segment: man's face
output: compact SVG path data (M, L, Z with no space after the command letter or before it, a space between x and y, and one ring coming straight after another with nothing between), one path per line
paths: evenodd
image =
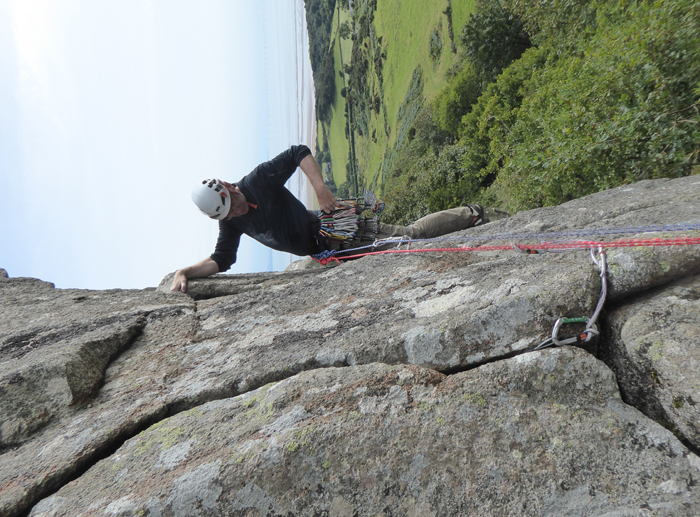
M249 206L245 197L238 187L226 182L221 182L226 186L230 193L231 199L231 204L228 215L225 219L236 217L246 214L249 210Z

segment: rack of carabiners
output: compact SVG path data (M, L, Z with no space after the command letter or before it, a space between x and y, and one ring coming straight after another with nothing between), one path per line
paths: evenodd
M384 203L376 199L372 192L365 189L362 198L355 198L339 200L339 208L329 213L319 210L318 214L321 224L320 235L335 242L347 243L359 237L366 227L368 221L377 222L385 207Z

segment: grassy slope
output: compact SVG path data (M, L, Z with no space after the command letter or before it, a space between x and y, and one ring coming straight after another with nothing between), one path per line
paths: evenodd
M382 37L381 48L386 50L386 59L383 66L383 87L381 92L372 63L369 81L372 89L380 94L382 104L379 113L372 112L369 127L370 135L356 136L356 149L358 165L364 176L366 185L370 185L377 190L381 190L373 181L387 148L395 145L398 109L406 94L414 69L419 65L423 68L424 94L427 101L432 100L445 83L445 73L453 63L453 56L450 51L447 18L443 13L448 5L446 0L427 2L423 0L378 0L374 23L377 37ZM345 181L345 166L348 156L348 142L344 134L345 120L344 112L345 101L339 94L344 82L340 80L336 82L337 94L329 130L329 142L334 178L337 185ZM456 39L469 14L473 10L474 0L452 0L454 31ZM443 50L437 68L430 59L429 46L431 32L442 23ZM352 48L350 40L342 40L343 62L349 63ZM336 75L340 69L339 44L334 50ZM340 10L342 23L349 16L347 11ZM335 28L338 23L336 11Z
M461 32L469 17L474 10L475 6L475 0L452 0L452 12L453 30L456 44L458 44L458 39Z
M420 64L423 70L425 85L425 94L428 99L433 98L444 82L444 73L452 62L452 56L449 50L449 42L446 16L442 14L447 5L447 1L429 2L422 0L381 0L378 5L374 23L379 36L384 36L384 41L387 46L387 57L384 67L384 100L387 107L387 113L390 125L395 128L398 108L405 95L414 69ZM430 32L442 22L443 51L439 66L435 71L429 53ZM396 135L392 134L390 140L391 144Z
M336 9L333 22L334 56L334 72L336 76L336 94L332 109L332 115L330 124L327 128L328 134L328 140L334 179L337 186L346 180L346 170L345 165L348 159L349 143L345 136L345 100L340 94L341 89L346 85L339 73L341 69L341 50L343 63L349 63L352 49L352 41L348 39L342 41L337 34L337 28L339 24L349 19L351 15L345 10L340 9L340 21L338 17L338 9Z
M406 94L414 69L420 64L424 72L425 94L428 98L432 98L444 82L444 71L452 64L452 56L449 50L449 41L446 16L442 14L447 5L447 1L429 2L418 0L378 0L374 23L377 37L382 37L382 48L386 50L386 60L383 66L383 76L382 109L379 114L373 114L371 120L371 130L376 130L376 143L369 134L356 138L356 149L359 167L365 176L365 183L379 191L379 187L374 180L387 148L394 145L398 126L397 113L400 105ZM438 67L434 69L429 54L430 32L442 22L443 53ZM371 78L378 90L376 74ZM385 110L387 127L384 126L385 118Z

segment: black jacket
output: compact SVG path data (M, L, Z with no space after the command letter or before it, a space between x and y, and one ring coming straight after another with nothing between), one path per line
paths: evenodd
M218 265L220 272L228 270L235 261L241 235L245 234L272 249L303 256L315 253L309 212L305 207L284 185L307 155L312 153L306 145L297 145L290 148L269 161L262 163L236 184L240 189L248 202L257 205L241 216L219 221L219 235L215 250L211 257Z

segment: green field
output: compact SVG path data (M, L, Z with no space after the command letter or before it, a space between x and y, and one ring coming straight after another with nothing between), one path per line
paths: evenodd
M396 144L400 126L399 109L406 96L415 69L420 66L422 73L424 102L430 102L445 84L445 74L457 57L451 51L446 12L448 1L428 2L421 0L377 0L369 36L360 43L369 63L369 69L366 75L368 95L379 102L367 115L367 131L363 134L353 132L356 162L362 184L380 192L383 183L379 173L386 156ZM337 25L350 19L357 31L359 18L367 15L371 5L370 0L356 0L354 17L345 9L336 9L332 39L336 76L336 94L330 125L319 124L319 133L326 135L336 186L345 182L350 146L346 133L345 100L340 93L348 78L340 75L341 65L350 63L353 43L351 39L339 39ZM452 0L452 6L455 40L473 7L473 0ZM437 59L431 59L431 36L443 44ZM379 53L385 55L378 74L374 57Z
M467 20L474 10L475 6L474 0L468 0L456 1L452 1L452 17L454 36L456 40L458 39L465 24L466 24Z
M406 93L414 69L418 65L422 66L425 82L425 94L428 99L433 98L444 82L444 73L452 62L452 56L449 50L449 41L446 16L442 13L447 6L447 2L430 3L420 0L382 0L378 4L375 22L378 35L383 35L387 46L387 57L384 67L385 89L385 103L389 120L395 126L398 108ZM429 52L431 31L441 26L443 49L438 67L434 71Z
M336 79L335 83L336 87L335 101L332 107L332 117L329 125L321 124L327 135L334 180L336 185L340 185L346 181L346 164L348 160L349 150L349 142L345 135L345 107L346 103L340 92L345 85L345 77L340 75L341 63L349 62L353 42L349 39L341 39L338 35L338 24L350 19L348 11L336 9L333 22L333 32L331 44L333 47Z

